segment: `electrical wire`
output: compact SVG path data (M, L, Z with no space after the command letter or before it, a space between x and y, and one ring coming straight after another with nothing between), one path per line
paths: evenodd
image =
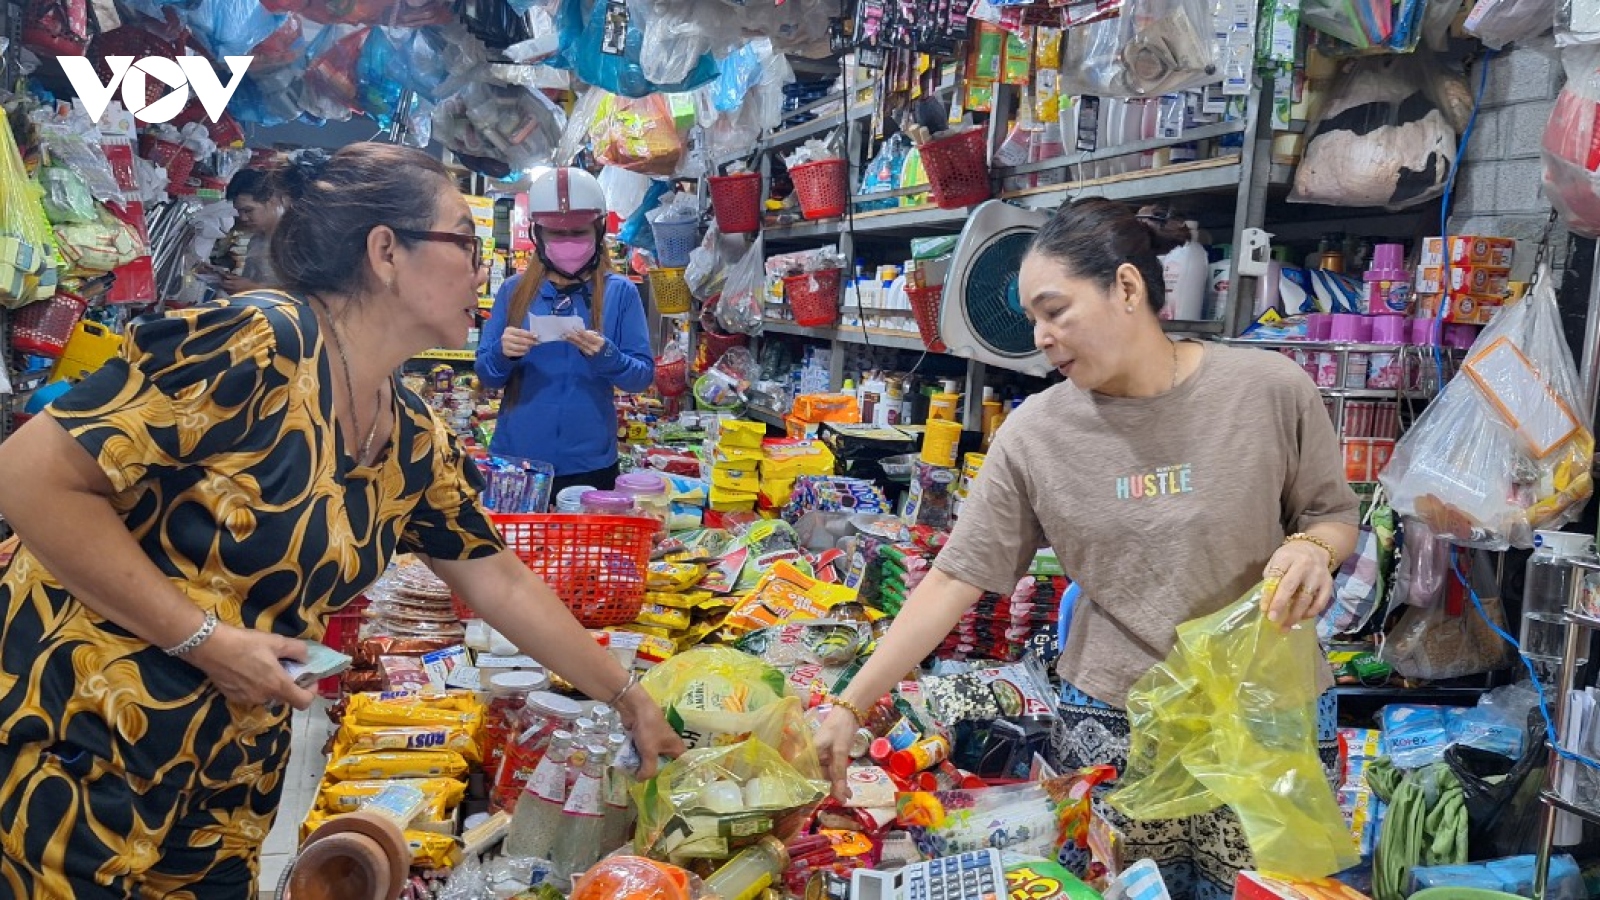
M1600 771L1600 762L1568 751L1561 744L1544 687L1532 662L1523 652L1519 642L1490 618L1471 581L1461 567L1459 549L1453 543L1450 547L1450 560L1452 573L1465 590L1478 614L1492 631L1514 649L1527 671L1538 698L1538 706L1544 722L1547 743L1557 756ZM1436 318L1441 328L1449 309L1449 288L1452 256L1449 243L1448 220L1456 177L1473 133L1485 90L1489 65L1495 54L1493 48L1485 48L1471 112L1458 145L1456 160L1447 178L1440 214L1440 229L1443 252L1442 296ZM1443 353L1440 339L1436 338L1432 344L1437 377L1436 391L1442 392L1445 383ZM1548 229L1544 240L1548 241Z

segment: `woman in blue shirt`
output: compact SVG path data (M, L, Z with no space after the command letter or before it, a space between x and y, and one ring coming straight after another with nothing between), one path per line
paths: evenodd
M605 194L595 178L580 169L558 168L538 178L528 191L536 258L525 272L502 285L480 339L475 369L483 385L506 389L490 450L495 454L539 460L554 465L556 476L552 497L566 486L582 484L610 490L617 476L618 426L613 389L636 393L649 389L655 372L644 308L637 287L615 272L604 242ZM577 317L579 325L558 340L539 341L532 318L536 317Z

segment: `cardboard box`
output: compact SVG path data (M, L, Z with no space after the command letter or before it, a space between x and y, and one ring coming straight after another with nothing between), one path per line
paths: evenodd
M1450 265L1481 266L1508 269L1512 267L1516 244L1513 238L1451 235L1450 240ZM1424 266L1442 266L1445 262L1442 239L1438 237L1428 237L1423 240L1420 264Z
M1488 324L1495 313L1504 306L1504 298L1497 296L1458 294L1450 296L1443 322L1450 324L1468 324L1481 325ZM1417 299L1420 317L1433 318L1438 317L1442 295L1420 294Z
M1448 269L1449 287L1445 288L1446 270L1444 266L1422 266L1418 268L1415 283L1415 290L1417 294L1431 295L1448 293L1493 296L1507 296L1510 290L1510 270L1490 267L1453 265Z
M1236 878L1234 900L1371 900L1367 896L1344 884L1329 878L1309 880L1266 876L1258 872L1241 871Z
M1367 483L1374 482L1393 456L1395 445L1395 440L1376 438L1346 438L1342 441L1345 463L1345 473L1347 481L1354 483Z

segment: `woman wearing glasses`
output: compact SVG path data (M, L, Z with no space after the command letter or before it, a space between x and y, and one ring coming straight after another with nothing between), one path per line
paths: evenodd
M618 440L614 391L642 392L653 382L654 368L643 305L635 285L615 272L604 242L605 195L596 178L578 168L558 168L539 177L529 189L529 210L537 256L526 272L505 281L478 343L476 370L484 386L505 388L491 449L496 454L544 461L555 467L554 493L574 484L610 489L617 476ZM539 341L539 331L550 337L553 316L568 320L561 340Z
M424 402L393 376L398 366L425 348L463 344L475 312L480 249L466 203L437 161L414 149L358 143L332 156L300 155L281 176L289 205L274 237L273 262L291 293L256 292L134 324L121 354L0 445L0 510L23 542L0 584L0 896L254 898L259 850L276 812L289 749L288 706L304 709L313 697L288 677L280 661L305 659L304 643L321 637L327 617L370 586L397 552L417 552L483 619L584 691L621 709L647 766L682 746L637 682L587 635L552 591L506 550L481 506L476 469Z

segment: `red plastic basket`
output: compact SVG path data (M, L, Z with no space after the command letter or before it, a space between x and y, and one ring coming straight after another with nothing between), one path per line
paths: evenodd
M699 336L698 353L695 368L696 373L703 373L715 365L728 350L746 345L746 336L742 334L725 334L702 329Z
M796 324L806 327L820 327L834 324L838 319L841 279L841 272L837 268L783 278L785 294L794 313Z
M84 298L59 290L53 297L23 306L14 315L13 346L20 351L58 358L65 347L74 327L88 308L88 302Z
M547 514L499 514L492 517L508 547L558 594L582 625L591 629L633 622L642 610L648 567L657 521L643 517Z
M944 353L947 349L939 336L939 327L943 286L937 285L932 287L907 287L906 292L912 304L919 333L924 344L931 352Z
M950 136L937 139L924 144L919 148L922 164L927 176L934 201L939 208L951 209L962 208L983 202L993 196L986 155L985 132L981 129L971 129Z
M147 133L141 136L139 143L140 155L166 169L170 186L184 186L191 174L196 162L196 158L192 150L184 145L156 138Z
M789 170L804 219L822 219L838 217L844 215L847 199L847 170L846 161L842 159L827 159L795 166Z
M714 176L707 179L713 209L719 230L724 234L749 233L759 231L761 224L761 177L759 173L743 173L729 176Z
M687 376L687 360L680 356L670 361L658 358L655 367L655 386L658 393L664 398L679 397L688 391Z

